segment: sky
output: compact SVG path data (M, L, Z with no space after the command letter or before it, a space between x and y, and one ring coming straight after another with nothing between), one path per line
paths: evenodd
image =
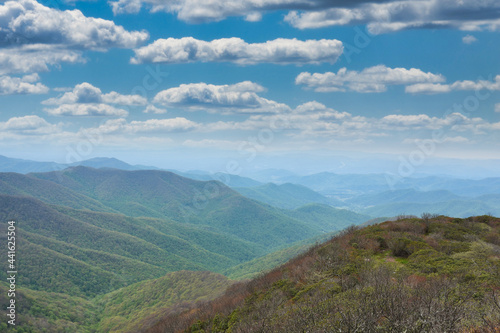
M190 169L210 169L235 173L242 168L286 167L299 164L326 170L335 169L340 156L365 162L375 158L396 160L393 172L403 175L444 158L454 159L448 164L500 158L500 2L493 0L376 0L235 0L121 0L99 1L51 0L0 1L0 156L69 163L100 156L116 157L131 163Z

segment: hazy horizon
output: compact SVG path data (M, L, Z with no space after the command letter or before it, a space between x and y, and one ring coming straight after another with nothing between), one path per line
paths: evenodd
M176 159L171 157L163 158L146 154L138 156L121 155L117 154L105 156L100 155L78 160L70 160L70 163L65 160L52 160L48 158L30 158L27 154L10 155L0 154L8 158L28 160L39 162L53 162L61 164L68 164L96 158L114 158L131 165L148 166L161 169L188 172L200 171L210 173L225 173L243 176L251 178L260 172L273 170L277 171L281 170L302 176L326 172L341 174L388 174L403 178L410 177L441 176L469 179L481 179L491 177L500 177L500 160L492 159L488 160L452 159L426 158L422 164L414 163L415 161L404 155L376 154L352 154L347 153L335 155L331 154L326 156L320 152L300 155L292 154L273 155L257 154L253 160L249 162L238 154L222 156L204 156L201 151L200 154L185 154L183 158Z

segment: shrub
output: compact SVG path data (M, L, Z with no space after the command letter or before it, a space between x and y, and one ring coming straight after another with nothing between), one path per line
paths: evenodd
M406 258L415 252L425 248L429 247L427 243L420 241L415 241L407 238L399 237L389 240L389 248L394 256Z

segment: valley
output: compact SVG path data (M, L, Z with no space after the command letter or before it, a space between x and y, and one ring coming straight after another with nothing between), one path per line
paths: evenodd
M385 191L376 184L381 181L378 175L351 176L347 175L327 175L319 188L317 176L295 179L296 183L263 183L239 176L234 189L199 172L194 180L170 171L137 169L118 160L98 159L98 168L80 165L47 172L29 166L33 173L0 172L0 221L16 220L18 229L18 260L21 273L18 278L20 303L18 332L137 332L156 327L166 319L223 296L227 288L241 288L241 283L261 279L265 272L274 272L279 267L308 253L347 228L392 220L399 216L450 209L451 217L496 210L498 193L490 192L492 180L448 183L448 189L435 190L437 180L408 180L412 188ZM371 180L374 184L359 195L347 198L340 195L329 196L331 186L356 188L355 183ZM460 195L466 188L474 188L477 199ZM4 292L8 285L1 281L0 287ZM0 303L4 305L7 300L3 292ZM0 276L4 282L6 269L1 271ZM1 224L1 232L6 233L6 224ZM93 160L82 164L93 165Z

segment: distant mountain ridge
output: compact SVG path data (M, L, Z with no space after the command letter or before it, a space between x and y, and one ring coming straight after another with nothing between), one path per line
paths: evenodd
M62 170L74 166L84 166L96 168L110 168L126 170L158 170L159 168L151 166L135 165L131 165L115 158L98 157L67 164L52 162L43 162L21 159L10 158L0 155L0 172L14 172L24 174L40 172L49 172Z
M318 203L341 207L346 205L342 201L332 198L328 198L302 185L298 185L289 183L279 184L270 183L254 187L238 187L234 189L245 196L271 205L277 207L289 209L294 209L310 203Z
M297 175L287 171L270 169L258 171L254 175L261 180L272 179L275 183L264 184L250 178L222 173L213 173L197 170L185 172L171 170L176 174L192 179L204 181L219 181L241 193L245 196L278 208L292 209L308 203L321 203L350 209L373 217L384 216L394 216L407 213L419 215L425 212L442 213L452 216L465 217L469 215L500 214L500 201L494 199L500 192L500 178L489 178L477 180L450 178L446 176L429 176L397 178L383 174L337 174L326 172L304 176ZM60 171L71 166L47 162L38 162L0 157L0 170L23 172L33 172L37 170ZM161 171L157 168L138 165L134 166L113 158L95 158L75 163L95 168L132 171L145 170ZM148 207L132 202L129 208L143 215L158 217L163 216ZM11 189L8 193L22 195L18 189ZM64 197L58 196L67 201Z
M172 219L176 221L204 225L220 232L231 234L245 240L259 243L267 247L277 246L314 236L318 231L301 221L288 217L275 208L244 197L223 184L215 181L204 182L182 177L170 172L162 171L129 171L80 167L73 167L62 171L30 175L41 179L48 180L90 197L113 209L129 216L145 216Z

